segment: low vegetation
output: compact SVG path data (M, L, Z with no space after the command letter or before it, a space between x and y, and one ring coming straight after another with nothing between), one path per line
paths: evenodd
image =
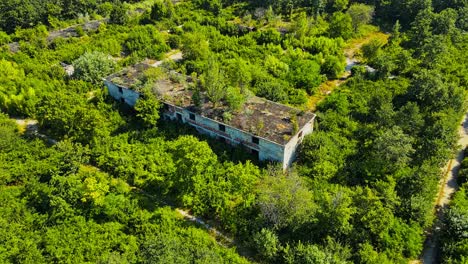
M129 1L23 1L6 0L0 2L0 120L0 261L9 263L92 262L141 263L405 263L421 254L424 238L424 232L433 222L432 208L442 167L455 147L458 125L464 112L468 75L467 4L457 1L254 1ZM344 47L378 28L391 33L388 41L370 41L360 49L361 60L376 71L371 71L362 65L353 68L352 75L316 106L317 122L315 131L304 140L297 162L286 175L276 165L254 162L239 148L229 149L221 143L199 136L189 128L159 120L159 101L150 94L132 110L110 98L100 81L103 76L145 59L159 60L170 50L182 50L183 60L165 63L161 66L200 80L197 88L207 93L214 104L228 104L230 111L242 108L242 98L251 94L306 109L309 96L317 96L320 83L340 77L345 67ZM464 183L448 212L446 241L443 248L447 263L463 263L466 259L464 227L466 196ZM236 240L233 245L218 244L207 231L185 220L174 211L177 206L205 219ZM53 146L19 130L10 117L26 117L37 120L41 133L60 141ZM76 31L77 35L49 38L53 30L91 19L105 19L96 29ZM75 65L75 74L68 76L60 63Z

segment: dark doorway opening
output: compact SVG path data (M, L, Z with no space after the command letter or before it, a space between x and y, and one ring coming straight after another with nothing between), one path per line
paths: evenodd
M252 155L253 155L255 159L259 160L259 151L257 150L252 149Z

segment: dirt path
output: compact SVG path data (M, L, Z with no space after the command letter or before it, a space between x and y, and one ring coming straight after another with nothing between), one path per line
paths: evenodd
M15 121L19 128L21 133L24 133L32 135L40 138L46 141L51 144L55 144L58 143L56 140L38 132L38 122L37 120L27 119L22 119L14 118Z
M198 217L191 215L188 211L180 209L166 203L166 205L170 206L178 212L182 216L188 221L196 223L201 226L207 230L215 237L218 244L225 247L229 247L233 245L234 242L233 239L222 233L202 219ZM15 121L19 128L21 133L26 133L40 138L47 141L51 144L57 144L58 141L38 132L38 121L30 119L22 119L14 118ZM149 198L159 200L152 195L145 192L139 188L133 187L133 189L137 190ZM178 57L178 55L175 56Z
M346 63L345 70L341 76L337 79L329 80L321 84L318 89L317 93L309 97L309 100L307 104L307 109L314 111L318 103L324 99L328 95L337 87L344 83L350 76L352 67L359 63L358 52L363 45L369 42L374 39L379 39L386 43L388 39L389 35L381 32L374 32L364 37L355 39L350 41L346 46L344 50L344 54L346 58Z
M464 157L464 150L468 144L468 113L467 113L459 130L459 139L458 144L461 148L457 153L455 158L449 161L444 171L445 171L444 176L440 183L438 197L437 195L436 205L434 209L437 217L432 232L428 234L423 252L421 261L411 262L414 263L419 263L430 264L437 263L437 259L439 246L438 235L441 225L441 221L443 218L442 210L449 205L452 195L458 189L457 181L457 177L460 165Z
M215 236L216 239L219 245L226 247L231 247L229 246L233 245L234 241L233 239L225 235L207 223L202 219L194 216L192 215L187 211L180 209L176 209L177 212L183 216L188 221L190 221L198 224L202 226Z
M162 200L161 198L147 192L135 186L131 186L132 190L133 190L145 196L153 201L157 201L160 205L169 207L174 210L179 214L187 221L194 223L208 231L210 235L214 238L219 245L224 247L229 248L233 246L237 246L234 239L223 233L219 231L212 225L208 223L203 219L190 214L190 212L186 210L178 208L172 203L167 202L166 200Z
M158 67L162 65L165 61L169 61L171 60L175 62L177 62L183 59L183 54L181 51L177 50L172 50L165 55L165 59L160 60L155 62L150 65L153 67Z

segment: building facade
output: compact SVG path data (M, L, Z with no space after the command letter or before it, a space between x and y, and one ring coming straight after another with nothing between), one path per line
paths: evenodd
M178 105L176 100L171 101L167 95L159 97L164 105L162 111L161 116L167 120L172 120L187 124L194 127L199 132L219 139L231 145L242 145L261 161L272 161L281 163L284 171L290 167L293 161L295 160L298 147L305 136L313 132L313 128L315 115L311 113L303 114L296 125L297 129L290 128L292 122L284 113L292 110L292 108L263 99L256 97L256 102L249 105L260 105L261 107L258 112L243 118L250 122L255 118L267 112L265 109L272 110L265 115L270 119L261 119L261 120L272 124L266 133L257 133L241 128L252 127L251 123L247 126L242 126L235 122L231 124L218 120L201 111L195 111L193 106L185 105ZM108 79L103 80L108 89L109 94L115 99L132 107L134 107L140 96L139 92L125 87L124 85L117 84ZM276 128L277 131L269 131L271 127ZM283 117L279 114L283 112ZM253 120L254 123L259 120Z

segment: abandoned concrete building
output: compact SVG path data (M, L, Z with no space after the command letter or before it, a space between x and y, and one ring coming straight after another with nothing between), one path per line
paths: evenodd
M198 132L219 138L228 144L235 145L241 144L261 161L274 161L282 164L285 171L296 158L296 152L305 135L312 133L314 124L315 114L298 110L294 108L251 95L246 100L241 110L227 114L227 107L219 106L215 107L204 98L196 106L192 98L194 91L188 87L189 78L179 74L178 77L184 79L180 81L171 81L177 78L163 78L150 84L152 91L156 94L163 104L162 117L166 119L188 124L196 128ZM145 71L152 66L150 62L143 62L127 68L104 79L110 95L114 98L133 107L140 97L139 86L141 86Z

